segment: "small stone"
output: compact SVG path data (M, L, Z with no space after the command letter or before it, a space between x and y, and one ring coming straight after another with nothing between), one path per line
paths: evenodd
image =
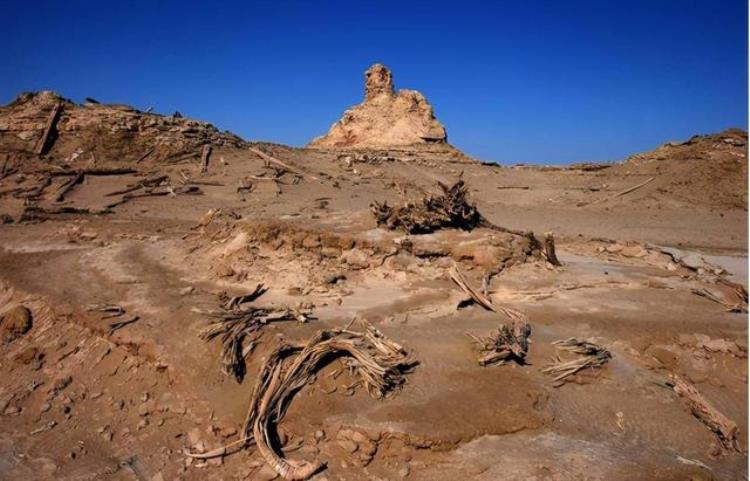
M67 377L60 378L55 381L52 387L52 391L56 392L61 391L67 388L72 382L72 378L71 376L67 376Z
M24 364L24 365L29 364L35 360L39 358L39 356L43 356L35 346L29 346L16 355L14 359L17 363Z
M0 315L0 336L4 342L11 342L27 333L32 327L32 315L30 310L24 306L16 304L2 311Z
M136 425L136 429L141 430L145 428L149 425L149 423L147 419L143 419Z
M21 408L17 406L7 406L3 413L5 415L15 415L20 414L21 410Z
M219 277L230 277L234 275L235 271L232 266L231 266L227 264L222 264L217 267L216 271L216 275Z
M179 290L179 294L182 296L186 296L192 294L194 290L194 287L192 286L188 286Z
M325 437L325 432L322 430L318 430L314 432L314 437L316 441L320 441L324 439Z
M201 432L199 428L192 428L188 433L188 443L191 445L196 445L200 440L201 436Z
M370 264L366 253L360 249L354 248L342 254L341 260L348 265L353 269L364 269L368 268Z
M48 402L46 402L41 405L40 410L43 413L49 411L51 408L51 404Z
M623 256L630 257L644 257L648 252L639 245L634 245L632 246L627 246L622 248L621 253Z
M342 439L337 441L338 444L346 451L350 453L354 453L358 448L358 447L357 443L347 439Z

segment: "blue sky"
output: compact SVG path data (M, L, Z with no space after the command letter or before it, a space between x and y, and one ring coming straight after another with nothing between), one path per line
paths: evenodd
M747 2L739 0L713 1L531 1L391 2L387 1L213 2L87 2L71 1L6 2L1 22L0 101L7 103L20 91L51 89L79 102L87 96L106 102L126 103L168 114L178 109L183 115L206 120L249 139L302 145L327 130L346 108L363 99L363 71L372 63L381 62L393 69L396 87L422 90L448 131L450 143L481 159L512 163L524 162L557 163L590 160L616 160L668 141L736 126L747 128Z

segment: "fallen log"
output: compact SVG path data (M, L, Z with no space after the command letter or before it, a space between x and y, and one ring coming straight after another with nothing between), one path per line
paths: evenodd
M741 453L738 436L739 436L739 430L737 424L720 412L691 384L676 375L671 375L672 379L665 384L672 388L677 395L685 400L693 415L696 417L712 431L716 434L722 446L726 449L732 449Z
M52 182L51 176L45 176L39 184L30 188L22 189L13 193L13 196L17 198L30 199L34 199L39 197Z
M655 180L655 177L651 177L645 181L634 186L617 193L612 196L612 198L614 198L622 196L635 191L643 187L648 184L654 180Z
M62 202L67 194L77 185L84 181L85 174L79 172L76 176L64 183L58 191L55 197L55 202Z
M73 176L81 174L99 176L133 174L138 173L138 170L130 168L87 168L83 169L64 169L60 170L48 169L43 169L36 172L47 174L54 177L59 176Z
M458 269L455 263L449 270L449 275L452 281L467 294L468 294L472 301L490 311L503 314L512 320L514 320L526 322L526 316L522 313L514 309L502 306L497 306L492 303L491 299L471 286L463 275Z
M250 146L248 146L248 149L268 162L273 163L301 176L310 178L312 180L319 181L319 178L307 173L302 170L292 166L260 150Z
M167 190L163 191L149 191L142 193L126 193L121 199L106 206L107 210L123 204L133 199L156 196L177 195L183 194L196 195L202 194L202 191L196 186L186 186L174 187L174 188L167 186Z
M62 107L62 103L56 103L49 115L46 125L41 137L37 142L34 148L34 152L38 155L42 155L46 150L47 145L50 135L54 129Z
M27 206L18 221L41 220L49 218L49 216L63 215L68 214L91 215L102 215L111 213L110 209L96 210L92 210L85 208L80 208L68 206L51 208L46 208L38 206Z
M137 159L135 163L138 164L147 158L150 154L154 152L154 149L151 149L147 151Z
M105 194L105 196L110 196L121 195L129 193L137 190L143 188L152 187L156 187L160 185L163 181L169 179L169 175L158 175L149 177L138 182L137 183L128 185L125 189L115 191Z
M202 147L201 158L201 172L205 174L208 170L209 164L209 158L212 152L212 148L208 143Z

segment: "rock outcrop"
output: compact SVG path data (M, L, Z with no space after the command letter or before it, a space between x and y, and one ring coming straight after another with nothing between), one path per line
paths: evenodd
M59 112L44 152L48 162L58 161L69 164L79 158L88 162L92 161L92 156L101 162L122 162L135 161L147 154L144 163L167 161L187 155L199 156L202 145L236 147L245 145L241 138L227 132L221 132L211 124L186 118L178 113L167 116L138 110L126 105L101 103L89 98L82 104L77 104L51 91L21 93L11 104L0 107L0 150L11 153L17 157L33 156L53 112Z
M447 143L446 131L442 124L435 118L432 107L421 93L413 90L404 90L394 91L392 72L382 64L374 64L365 73L365 101L347 110L339 121L334 124L326 135L316 138L310 143L309 147L334 147L345 148L398 146L431 143Z

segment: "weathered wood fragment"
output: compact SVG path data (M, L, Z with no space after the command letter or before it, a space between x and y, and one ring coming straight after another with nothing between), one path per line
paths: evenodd
M54 130L62 107L62 103L56 103L49 116L44 130L41 137L37 142L34 148L34 152L38 155L42 155L47 149L47 145L50 135Z

